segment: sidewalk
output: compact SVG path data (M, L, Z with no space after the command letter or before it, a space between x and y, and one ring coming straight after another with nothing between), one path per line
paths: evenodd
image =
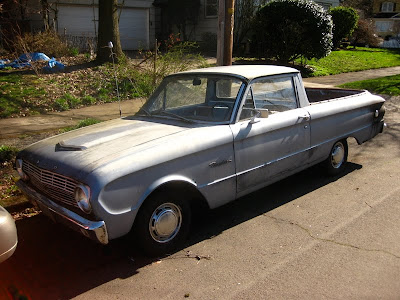
M81 120L88 118L95 118L101 120L107 120L119 117L119 103L106 103L108 104L96 105L78 109L73 109L68 111L57 113L50 113L46 114L20 118L16 118L0 119L0 138L17 137L24 134L32 134L75 125ZM400 66L389 68L377 69L319 77L305 78L304 83L306 87L323 87L336 86L344 83L393 75L400 74ZM143 99L136 99L121 102L122 115L126 116L137 112L145 100Z
M73 109L62 112L56 112L26 117L16 118L0 119L0 138L17 137L24 134L38 133L76 125L81 120L88 118L94 118L103 121L118 118L119 116L119 103L117 102L91 106L78 109ZM145 99L139 99L121 101L121 106L122 116L130 115L138 111L140 107L144 104Z
M357 81L377 78L400 74L400 66L397 67L374 69L356 72L344 73L333 75L317 77L305 78L303 80L305 85L311 87L312 84L331 86L337 86L345 83Z

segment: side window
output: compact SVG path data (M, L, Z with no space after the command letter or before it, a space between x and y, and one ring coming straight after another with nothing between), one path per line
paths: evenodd
M241 114L240 119L246 119L252 116L247 112L253 107L261 112L261 116L285 111L297 108L297 100L292 77L282 77L274 78L268 77L266 78L258 79L252 83L249 93L246 97L245 103Z
M271 113L280 112L297 108L296 94L294 89L292 77L287 78L268 78L262 79L257 81L252 84L253 96L256 109L268 109Z

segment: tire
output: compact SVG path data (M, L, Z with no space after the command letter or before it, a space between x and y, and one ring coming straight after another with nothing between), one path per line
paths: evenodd
M333 176L340 174L345 169L347 161L348 155L348 144L345 138L344 140L337 141L333 146L329 154L329 156L323 163L326 171L328 175Z
M137 215L134 225L133 231L134 243L138 245L146 256L159 256L171 253L178 248L188 235L191 221L191 210L188 201L175 194L163 192L152 196L144 202Z

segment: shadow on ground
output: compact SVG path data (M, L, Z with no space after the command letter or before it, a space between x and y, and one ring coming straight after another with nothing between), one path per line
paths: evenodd
M39 214L35 217L27 218L17 221L19 243L16 251L12 257L0 265L0 300L9 297L7 290L16 290L32 299L69 299L115 279L127 279L135 276L141 268L158 260L146 258L134 249L128 249L124 239L114 241L107 246L102 246L87 239ZM361 165L349 163L346 170L341 176L330 178L321 176L321 170L317 167L311 168L295 176L290 177L268 187L241 198L234 202L212 211L206 211L197 214L193 225L191 237L184 247L190 246L218 235L226 230L272 210L334 181L347 174L362 168Z

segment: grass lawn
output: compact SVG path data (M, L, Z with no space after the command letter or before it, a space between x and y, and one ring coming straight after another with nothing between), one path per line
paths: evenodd
M361 89L365 89L371 92L381 94L386 94L394 96L400 95L400 74L398 75L390 76L381 78L366 80L353 82L341 85L340 87L348 88Z
M315 71L308 76L320 76L337 74L378 68L398 66L400 65L400 51L391 49L365 48L357 48L355 49L334 51L327 57L317 60L313 59L306 62L306 64L312 67Z

